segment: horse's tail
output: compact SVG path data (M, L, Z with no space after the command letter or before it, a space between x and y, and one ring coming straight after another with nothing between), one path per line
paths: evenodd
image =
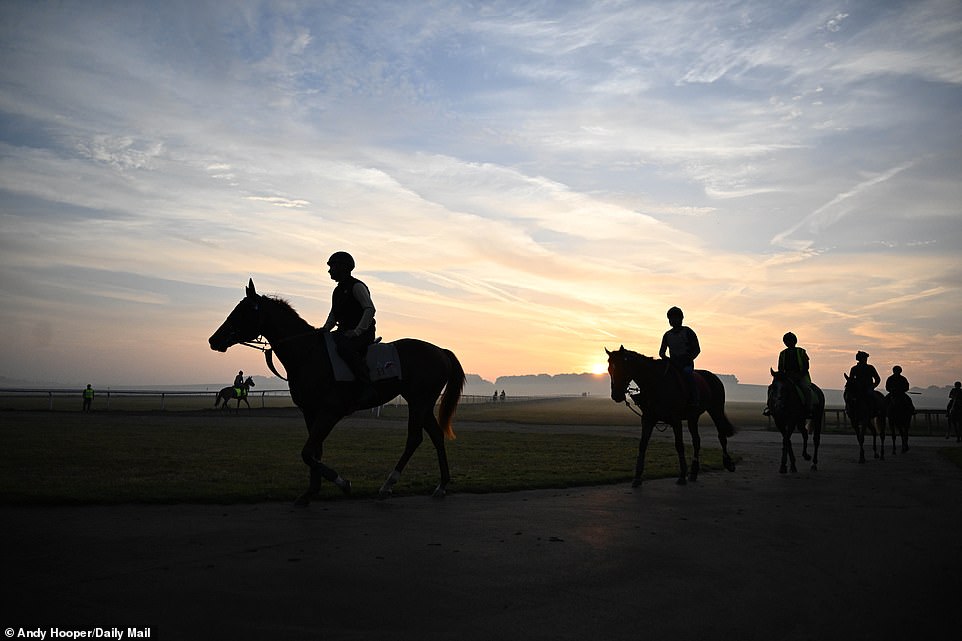
M809 424L811 428L811 433L821 433L822 423L824 417L825 405L825 399L824 392L816 385L812 382L810 389L812 396L812 417Z
M717 376L710 372L704 370L699 372L705 378L711 392L711 399L707 410L721 436L730 437L734 435L736 430L734 426L728 418L724 410L725 398L725 389L723 384Z
M456 438L452 425L453 418L462 393L466 378L463 368L455 354L449 350L441 349L449 363L450 369L444 392L440 400L439 415L439 423L446 438L451 439Z

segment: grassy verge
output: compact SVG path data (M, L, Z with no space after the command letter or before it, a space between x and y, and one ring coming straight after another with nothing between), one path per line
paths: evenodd
M226 417L213 412L100 413L2 412L0 420L0 504L99 504L137 502L164 503L222 503L291 500L304 490L308 472L298 456L306 434L302 423L296 415L273 416L261 415ZM631 480L638 439L607 435L516 433L509 426L494 430L466 430L446 445L453 479L450 492L483 493L615 483ZM403 449L406 431L401 421L358 422L347 419L325 442L325 461L354 483L354 497L373 497ZM395 490L396 495L429 494L439 479L434 450L427 439L413 458ZM651 444L645 478L672 477L678 472L674 451L665 443ZM704 471L721 470L720 451L704 447L702 461ZM340 492L325 483L324 498L340 499Z

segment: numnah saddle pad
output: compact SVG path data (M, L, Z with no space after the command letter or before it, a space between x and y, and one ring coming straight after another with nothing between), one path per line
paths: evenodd
M401 366L396 347L393 343L376 342L368 347L366 358L370 374L371 380L375 381L393 378L401 378ZM346 363L338 354L333 338L329 332L324 332L327 349L330 358L335 380L341 382L357 380Z

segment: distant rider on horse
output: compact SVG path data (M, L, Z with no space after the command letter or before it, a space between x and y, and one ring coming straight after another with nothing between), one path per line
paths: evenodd
M244 378L243 371L239 371L235 378L233 383L234 395L235 398L240 398L246 394L246 388L244 385Z
M849 378L849 382L853 387L854 390L864 398L869 398L871 394L880 383L881 379L877 371L874 366L868 363L869 354L860 350L856 354L856 364L850 369Z
M886 379L885 388L888 393L895 395L899 394L904 395L908 394L910 387L909 381L902 374L902 368L896 364L893 368L893 374Z
M802 348L797 346L798 339L793 332L787 332L783 337L783 342L787 347L779 353L777 371L782 373L794 383L800 392L808 417L812 411L812 401L813 397L811 387L812 383L810 375L810 361L806 351Z
M694 360L700 353L700 345L696 334L692 329L681 324L684 317L682 310L677 307L671 307L667 312L667 316L671 329L664 333L658 355L663 359L668 358L669 362L683 373L688 384L689 390L689 402L694 407L698 407L699 399L694 372Z
M332 295L332 308L322 329L331 332L338 353L348 366L361 386L356 405L362 407L376 402L376 393L372 384L366 360L366 353L369 346L375 342L375 308L367 285L351 275L356 265L353 257L348 252L338 251L331 255L327 262L330 278L337 283Z

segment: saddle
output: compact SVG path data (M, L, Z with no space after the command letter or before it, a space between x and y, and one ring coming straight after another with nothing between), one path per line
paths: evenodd
M376 342L368 346L366 353L366 361L372 382L382 380L395 378L402 379L401 366L396 347L393 343L382 343L379 337ZM334 375L334 381L345 382L355 381L356 378L348 365L339 355L333 338L329 332L323 332L323 334Z

